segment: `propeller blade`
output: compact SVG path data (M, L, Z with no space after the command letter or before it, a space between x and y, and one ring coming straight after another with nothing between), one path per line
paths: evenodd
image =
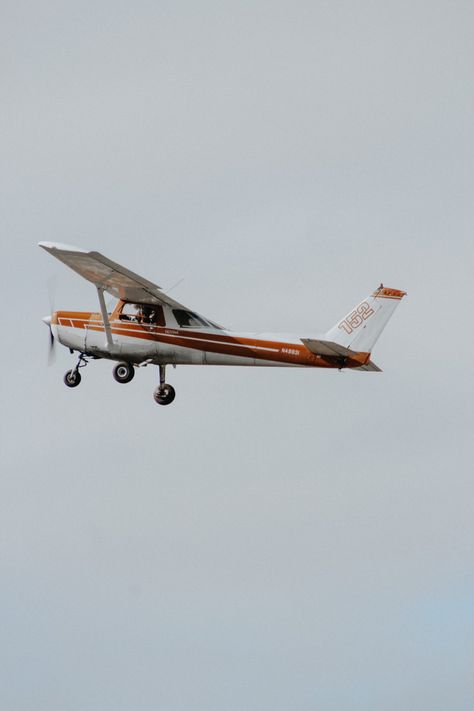
M51 365L54 360L55 356L55 340L51 325L51 316L47 316L42 319L49 329L50 339L48 358L48 365Z

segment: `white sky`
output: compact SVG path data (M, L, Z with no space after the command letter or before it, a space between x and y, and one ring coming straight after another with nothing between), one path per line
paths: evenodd
M446 711L473 709L473 605L472 354L474 25L472 1L161 2L21 2L2 2L0 29L2 109L0 113L3 276L2 466L0 480L0 707L13 711L188 711L315 711ZM115 384L108 362L90 364L77 391L64 388L62 376L75 360L61 347L54 367L46 368L48 333L40 318L49 312L48 282L55 282L55 308L96 309L95 290L35 246L42 239L94 248L167 288L184 277L173 297L234 329L309 332L324 330L380 282L409 292L373 352L383 374L266 369L178 368L167 377L177 389L175 404L161 409L152 399L158 372L143 368L129 386Z

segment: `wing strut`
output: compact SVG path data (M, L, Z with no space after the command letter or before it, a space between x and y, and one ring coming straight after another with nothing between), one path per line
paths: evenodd
M107 311L103 293L104 293L104 288L97 286L97 290L101 313L102 315L107 341L107 345L112 349L114 345L110 324Z

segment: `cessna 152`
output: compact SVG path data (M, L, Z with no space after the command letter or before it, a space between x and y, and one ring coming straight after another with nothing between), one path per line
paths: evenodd
M64 382L69 387L76 387L82 381L79 369L87 365L89 359L104 358L118 362L113 371L115 381L128 384L134 376L136 367L152 364L159 366L159 384L154 393L155 401L162 405L170 404L175 398L175 389L164 381L166 365L225 365L310 367L381 371L371 360L372 348L405 292L380 285L372 294L360 302L325 335L304 337L297 335L233 332L198 314L169 297L160 287L97 252L60 244L41 242L40 246L96 286L101 313L86 312L56 311L42 320L50 327L52 345L56 339L71 351L80 353L75 367L65 373ZM103 293L108 292L118 300L112 312L108 314Z

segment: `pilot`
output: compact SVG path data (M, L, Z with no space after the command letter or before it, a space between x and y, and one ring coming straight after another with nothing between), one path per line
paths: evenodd
M138 318L140 323L144 323L149 324L153 323L155 315L155 310L150 306L146 305L142 305L139 310Z

